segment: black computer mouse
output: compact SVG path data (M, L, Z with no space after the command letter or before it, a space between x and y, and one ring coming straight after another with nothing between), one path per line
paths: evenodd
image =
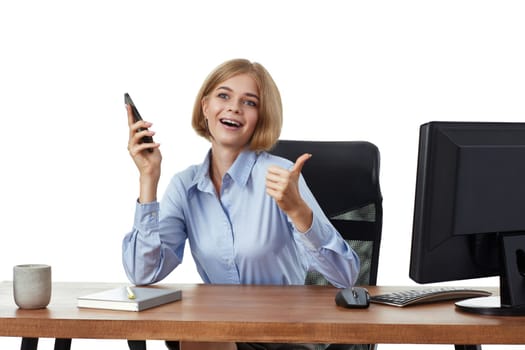
M370 301L370 297L369 293L367 289L362 287L350 287L341 290L336 294L335 301L337 305L342 307L349 308L365 308L369 307Z

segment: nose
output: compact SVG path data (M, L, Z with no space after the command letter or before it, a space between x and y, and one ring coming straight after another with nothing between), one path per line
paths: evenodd
M240 100L236 99L231 99L229 102L228 107L228 111L230 111L234 113L239 113L241 109L240 107L242 102Z

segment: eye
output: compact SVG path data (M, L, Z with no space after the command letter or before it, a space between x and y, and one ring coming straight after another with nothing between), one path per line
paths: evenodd
M252 107L257 107L257 103L255 101L251 100L246 100L245 99L244 104L249 106Z
M229 95L225 93L219 93L218 92L217 97L223 99L228 99L229 97Z

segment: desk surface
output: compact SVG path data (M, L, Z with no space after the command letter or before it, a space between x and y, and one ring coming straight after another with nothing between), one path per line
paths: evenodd
M180 288L183 292L183 300L140 312L81 309L76 307L76 296L115 287L117 284L97 283L54 283L52 299L48 308L39 310L20 310L13 302L11 282L1 282L0 287L0 336L67 338L190 340L209 341L307 342L316 343L399 343L430 344L525 344L525 317L500 317L472 315L456 310L452 301L402 308L372 304L368 309L346 309L336 306L334 300L337 289L332 287L310 286L258 286L182 284L178 285L157 285L164 288ZM369 287L371 295L403 288L399 287Z

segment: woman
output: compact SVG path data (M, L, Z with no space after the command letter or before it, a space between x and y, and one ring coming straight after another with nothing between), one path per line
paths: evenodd
M211 147L202 164L192 166L173 177L161 201L157 203L157 188L160 175L161 154L157 143L141 143L142 137L155 135L151 130L137 131L141 128L150 128L152 124L145 121L134 122L128 105L129 139L128 149L140 173L140 188L133 230L123 239L123 263L129 279L136 284L141 285L159 282L181 263L187 239L199 273L205 283L258 284L303 284L307 271L313 269L320 271L333 285L344 288L353 285L359 270L358 257L326 218L300 174L302 167L311 155L303 154L294 163L267 153L278 140L282 124L282 107L279 91L270 75L262 65L242 59L234 59L221 64L207 77L196 98L193 112L192 125L196 132L210 141ZM222 344L227 347L235 348L235 344Z

